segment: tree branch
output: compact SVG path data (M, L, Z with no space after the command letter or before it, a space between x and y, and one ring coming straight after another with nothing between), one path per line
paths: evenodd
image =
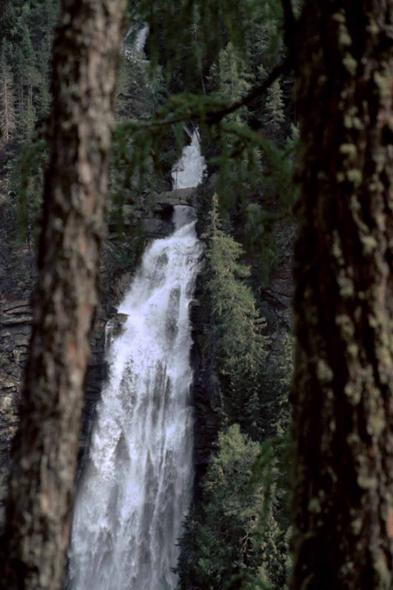
M290 70L293 66L293 56L288 56L282 63L273 69L266 80L260 85L252 89L246 96L239 100L234 102L228 106L218 110L207 111L206 113L195 112L190 112L183 115L173 116L161 120L157 119L149 122L140 122L130 125L136 129L141 129L146 128L148 129L170 125L181 122L191 121L195 121L209 125L218 124L224 117L229 115L241 108L250 104L257 98L264 95L275 80L279 78L284 73Z
M208 113L204 120L208 124L217 124L222 119L242 107L250 104L257 98L264 95L275 80L279 78L284 73L292 68L293 62L292 56L288 56L282 63L273 69L266 80L260 85L252 89L245 97L218 111Z

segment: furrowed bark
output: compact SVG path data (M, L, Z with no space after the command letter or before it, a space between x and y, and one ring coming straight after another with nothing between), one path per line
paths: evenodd
M39 255L39 276L34 299L34 323L20 411L20 427L13 444L12 455L13 463L6 517L6 526L2 544L0 587L9 590L57 590L62 587L66 548L68 544L70 511L72 505L84 385L89 349L89 338L97 302L97 285L101 240L104 229L104 214L116 71L121 49L126 0L63 0L61 17L54 48L52 88L53 98L50 138L50 158L44 194L44 216Z
M295 334L297 342L293 391L294 496L293 503L294 533L294 567L291 588L295 590L391 590L393 586L393 194L393 2L389 0L306 0L299 35L297 104L301 130L301 152L298 176L302 188L298 214L298 236L295 251Z

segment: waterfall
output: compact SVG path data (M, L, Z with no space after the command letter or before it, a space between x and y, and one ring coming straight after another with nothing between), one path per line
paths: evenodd
M122 332L116 337L107 336L110 343L108 352L109 378L97 408L97 417L93 428L88 457L79 483L75 502L69 553L68 590L175 590L177 577L172 570L176 565L179 551L177 545L183 521L191 500L193 477L193 413L189 396L192 374L190 363L191 328L188 316L188 307L193 295L202 248L195 233L196 216L193 207L174 206L174 233L169 238L154 240L144 253L140 268L119 310L122 315ZM199 132L186 130L191 138L191 145L184 148L182 157L172 170L174 189L192 187L200 183L205 169L205 162L201 154ZM125 50L125 55L132 60L140 59L149 30L146 25L138 33L132 50Z
M201 153L200 140L200 135L198 129L195 129L191 134L186 127L185 129L191 140L191 144L185 147L183 150L182 156L172 169L173 189L179 189L197 186L202 180L206 167L204 158Z
M137 52L142 53L149 33L149 29L148 25L145 25L138 33L136 37L135 46L136 53Z
M97 410L97 420L93 430L88 461L79 484L73 518L68 587L73 590L174 590L177 579L171 568L176 566L178 551L176 543L181 533L182 522L190 501L193 475L192 458L193 414L189 396L192 373L190 364L191 332L187 306L193 296L201 248L195 232L195 213L192 207L176 206L174 213L175 230L172 236L154 241L144 254L140 268L119 310L126 315L122 333L113 340L109 350L110 376Z
M123 43L123 47L124 55L131 61L141 61L145 63L149 63L147 60L140 58L143 53L147 38L149 34L149 25L144 25L137 33L131 48L124 47L128 38L133 31L134 27L130 27L124 39Z

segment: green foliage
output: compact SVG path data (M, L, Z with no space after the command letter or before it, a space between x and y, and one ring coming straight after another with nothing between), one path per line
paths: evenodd
M294 157L298 144L297 138L289 140L284 149L273 147L265 152L268 172L262 175L260 190L264 193L262 202L251 202L245 204L244 245L248 255L253 257L255 266L258 270L257 281L263 285L267 285L271 271L278 259L277 250L277 239L274 231L277 223L291 222L293 218L293 208L297 198L297 189L293 181Z
M174 69L181 62L184 70L194 72L196 67L200 70L204 60L209 58L214 60L223 46L223 40L228 34L236 46L244 46L245 36L244 20L243 16L246 4L245 0L238 1L232 0L217 0L213 3L203 0L177 0L165 1L161 0L153 4L150 0L142 0L133 5L132 15L135 19L142 17L149 25L151 33L149 46L152 63L156 64L161 60L166 63L168 79ZM184 62L184 48L187 48L188 59ZM170 34L176 31L176 35Z
M240 432L240 426L235 424L219 435L217 452L212 457L202 485L203 501L199 512L192 513L187 521L185 533L182 542L191 558L187 563L181 562L179 568L180 590L219 590L239 586L239 582L254 579L263 575L273 584L271 588L279 589L284 587L286 571L283 561L283 553L286 549L286 538L274 517L274 502L270 501L267 508L262 484L250 486L251 472L259 453L259 445ZM262 520L266 524L262 529Z
M194 71L202 73L207 65L217 61L219 53L230 41L236 49L245 54L250 25L271 20L282 23L282 12L281 3L274 0L210 0L160 0L154 3L150 0L140 0L129 5L130 19L137 22L141 19L149 24L151 34L149 40L149 50L153 65L162 60L167 66L168 79L181 62L186 77L191 71L195 83L200 77L195 80ZM184 60L185 47L187 56Z
M233 101L241 99L251 88L253 77L251 73L247 72L247 66L244 58L234 47L232 43L228 43L227 47L219 52L218 62L214 63L210 71L211 81L217 90L217 96L229 99ZM245 113L240 110L230 116L231 120L240 120L240 116Z
M37 240L39 229L39 225L42 206L43 186L45 169L47 164L48 158L47 142L41 137L37 136L31 143L24 146L22 153L17 166L14 170L14 177L12 181L13 186L17 189L17 211L19 239L22 240L26 239L29 246Z
M13 80L16 134L12 136L22 142L26 139L31 140L37 121L48 115L50 103L49 85L51 50L54 26L57 20L59 0L31 0L27 3L21 0L17 0L12 3L7 3L0 24L3 35L3 45L9 73Z
M19 106L20 112L20 116L19 120L22 126L24 132L24 136L31 140L36 121L36 111L34 99L34 91L40 81L40 77L36 65L36 54L31 41L30 32L26 22L22 21L20 25L21 29L21 42L18 48L18 82L20 90Z
M263 486L264 491L264 502L262 510L261 531L266 531L269 527L268 521L271 508L276 507L273 512L277 526L282 531L280 537L280 551L275 557L274 567L267 569L264 563L259 567L257 575L251 580L251 584L247 583L242 586L242 590L250 590L256 588L262 590L286 589L291 567L291 561L289 546L291 536L290 515L290 487L289 482L291 455L291 446L289 432L266 441L261 446L257 457L252 467L252 474L250 480L250 488Z
M115 109L116 121L120 124L131 119L135 121L150 118L154 112L165 99L167 94L165 85L162 74L162 69L158 65L153 71L143 57L137 55L127 46L125 50L127 54L123 54L121 58L119 71L117 79L117 87Z
M213 329L214 353L221 376L221 391L226 404L232 398L226 422L240 421L243 434L237 424L221 431L218 441L218 452L211 456L207 472L202 482L202 495L194 504L185 525L185 533L181 541L182 553L179 564L180 590L215 590L240 588L244 590L288 590L287 581L291 566L289 550L290 532L289 521L289 484L290 442L287 434L289 415L287 399L292 370L292 345L290 337L284 338L277 374L277 391L275 423L270 426L280 435L261 444L250 440L245 432L256 442L263 437L261 418L265 395L266 339L261 338L253 294L245 282L249 277L249 269L242 264L242 248L224 229L218 214L218 198L214 197L206 232L208 267L205 272L209 299L213 307ZM256 372L250 371L250 364Z
M257 20L250 16L250 20L247 39L248 43L248 50L250 57L250 61L254 68L254 72L257 76L263 71L266 75L266 71L274 67L277 61L277 57L282 47L282 37L279 33L281 15L276 9L275 13L271 13Z
M285 120L283 96L279 80L276 80L269 89L266 103L264 121L267 127L272 134L276 134Z
M13 77L6 56L5 44L1 46L0 65L0 144L4 145L11 140L14 131L16 127L15 100L14 95L14 88Z
M40 83L38 88L39 92L37 99L37 108L42 118L48 117L50 110L51 103L50 84L50 69L51 49L51 45L48 45L48 40L44 39L41 43L38 55L38 65Z
M282 22L283 16L281 3L274 0L246 0L225 2L221 0L212 3L205 0L174 0L165 3L142 0L130 6L130 18L137 22L146 21L150 28L148 47L152 68L159 62L166 68L168 85L178 87L179 72L176 68L181 63L181 77L191 76L191 92L171 96L169 101L155 112L154 120L145 125L135 124L126 126L136 150L141 149L143 153L154 160L155 154L159 154L172 132L172 124L193 121L199 124L205 141L215 145L210 150L214 153L208 165L220 169L220 184L218 188L228 211L237 206L239 194L245 202L249 190L254 191L263 166L271 173L270 167L277 159L269 156L271 146L258 129L237 129L245 124L248 117L248 108L239 109L228 117L215 119L214 114L235 100L241 99L250 88L261 65L270 70L276 62L282 47ZM145 156L135 160L145 166ZM259 108L254 102L252 109ZM210 78L205 75L210 71Z
M210 220L204 237L207 243L208 276L207 287L211 300L215 337L218 341L217 362L220 373L229 380L229 400L238 413L237 406L250 399L259 389L259 380L264 368L266 357L266 338L261 333L265 323L256 310L254 297L250 288L244 283L244 279L249 276L250 270L239 261L243 253L242 247L221 228L218 212L218 197L214 195Z
M293 371L293 337L287 332L283 342L283 352L280 361L281 378L280 380L282 388L282 392L279 401L280 408L281 410L277 419L276 426L277 435L283 435L289 431L290 415L289 402L288 397L292 381Z

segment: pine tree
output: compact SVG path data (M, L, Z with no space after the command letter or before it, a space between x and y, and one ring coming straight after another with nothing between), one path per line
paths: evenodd
M254 389L248 397L248 398L244 405L244 411L243 409L241 420L246 426L247 431L253 440L261 440L263 436L263 431L261 426L262 410L261 402L259 393L257 389Z
M35 126L36 120L36 110L33 103L33 90L32 85L28 85L28 91L26 103L25 117L24 120L26 136L29 139L31 139Z
M54 31L56 23L58 18L59 6L59 0L43 0L43 4L42 8L43 12L43 18L44 40L49 53L52 47Z
M219 52L218 63L213 64L210 73L210 80L217 89L217 95L234 101L239 100L250 90L253 77L248 71L247 65L245 61L240 55L231 42L226 47ZM242 109L229 117L230 120L240 121L241 115L246 115L246 109Z
M263 484L250 485L250 475L259 453L260 448L259 444L250 440L248 436L242 433L238 424L234 424L219 434L217 452L211 457L207 471L202 483L203 502L199 513L191 514L187 522L185 535L182 540L192 557L191 561L187 563L180 562L180 589L208 590L223 590L227 588L240 588L239 581L255 577L261 579L263 570L265 580L269 580L270 585L269 590L283 590L286 573L286 554L285 536L274 517L274 500L265 505ZM257 588L257 586L247 586L249 590Z
M284 108L283 95L279 80L276 80L268 90L266 104L265 108L264 123L272 134L272 135L276 134L284 122L285 121Z
M38 53L38 70L40 74L38 89L39 90L38 97L39 117L47 117L49 114L51 102L51 97L49 88L50 76L50 46L48 49L47 39L42 39Z
M36 54L32 43L29 29L26 23L22 23L22 39L21 50L22 54L21 71L22 78L21 83L23 89L21 99L23 103L22 108L23 116L22 121L26 137L30 139L35 126L36 118L36 110L34 102L34 88L39 85L41 78L36 66Z
M1 142L4 144L10 141L13 132L16 126L16 118L14 102L14 94L13 81L11 71L7 63L4 44L1 49L0 64L0 120Z
M208 277L207 288L211 296L215 334L219 341L218 363L220 372L230 383L229 398L236 408L236 413L241 413L239 409L259 388L259 380L263 371L266 354L266 338L261 335L261 329L264 325L264 321L257 312L252 291L243 281L250 274L250 270L240 262L243 251L241 245L222 230L218 212L218 197L214 194L209 224L205 236L207 240Z

